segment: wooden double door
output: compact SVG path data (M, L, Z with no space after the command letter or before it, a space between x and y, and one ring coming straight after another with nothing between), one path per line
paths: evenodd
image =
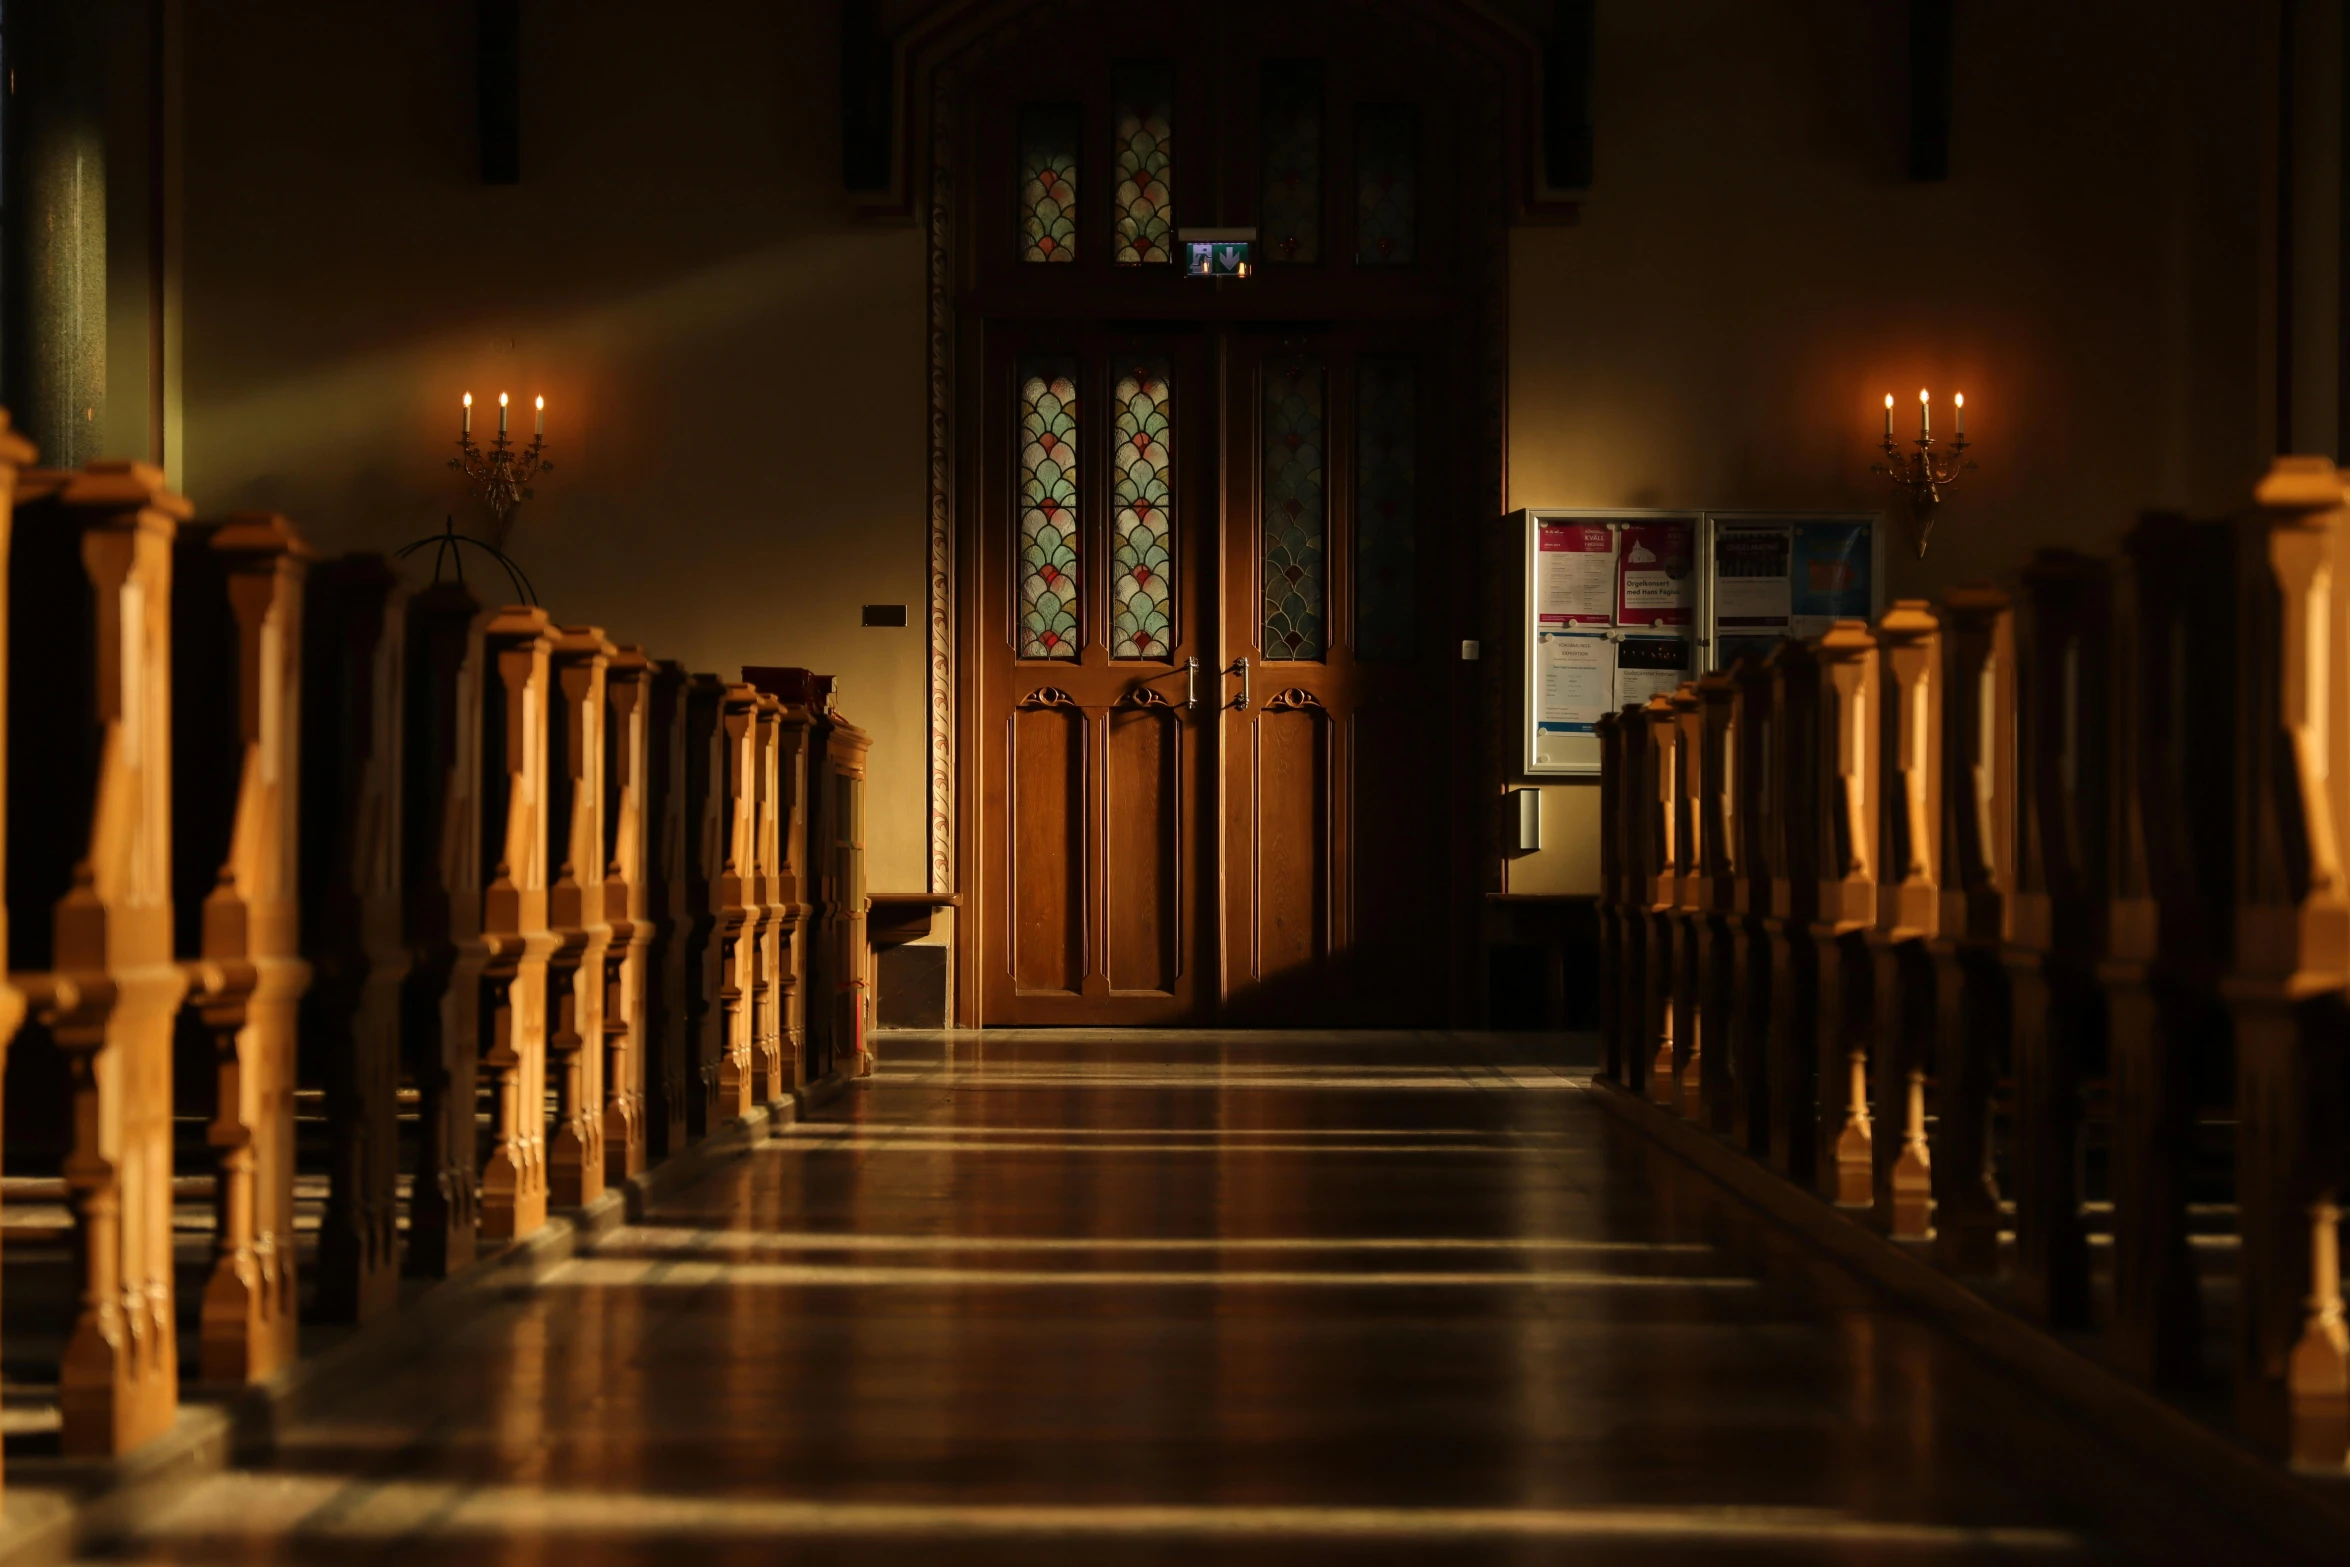
M1427 328L1344 330L1274 325L1116 329L1010 326L987 331L975 457L978 527L965 579L976 614L975 721L964 727L966 822L978 836L965 905L976 922L978 1020L990 1025L1195 1023L1426 1026L1446 1018L1453 979L1457 766L1450 716L1459 693L1457 564L1468 539L1447 458L1460 446L1450 344Z

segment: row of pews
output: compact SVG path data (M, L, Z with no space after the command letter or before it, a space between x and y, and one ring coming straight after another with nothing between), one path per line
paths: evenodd
M2267 1450L2338 1472L2350 1459L2350 1353L2341 1294L2341 1204L2350 1170L2350 911L2342 855L2350 817L2350 520L2342 474L2324 460L2279 459L2244 514L2218 522L2148 515L2111 558L2047 550L2004 586L1966 586L1738 664L1603 721L1602 1010L1606 1073L2018 1312L2155 1387L2230 1402L2240 1431Z
M249 514L204 522L145 464L42 471L22 439L0 432L8 579L5 1080L6 1240L0 1331L12 1406L52 1398L66 1455L121 1454L173 1424L184 1378L227 1388L268 1379L295 1359L302 1321L364 1323L397 1309L405 1280L439 1279L577 1209L732 1123L866 1068L862 733L832 713L828 678L769 668L730 684L522 606L486 606L459 582L412 589L380 555L317 561L282 517Z

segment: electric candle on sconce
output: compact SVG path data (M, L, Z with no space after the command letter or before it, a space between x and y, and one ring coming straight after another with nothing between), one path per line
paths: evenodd
M1940 450L1931 428L1931 389L1921 388L1919 395L1919 433L1912 452L1903 453L1896 444L1893 431L1894 396L1889 393L1884 396L1885 425L1881 446L1885 460L1872 465L1871 471L1883 475L1902 493L1909 509L1917 553L1922 558L1926 553L1941 490L1977 465L1964 456L1969 444L1964 434L1964 394L1953 394L1954 434L1947 448Z

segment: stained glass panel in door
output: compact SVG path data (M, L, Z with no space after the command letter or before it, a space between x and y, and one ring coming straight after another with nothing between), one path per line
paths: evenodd
M1171 496L1170 367L1165 357L1139 357L1117 362L1111 464L1113 476L1112 607L1111 657L1119 659L1164 659L1171 644L1170 602L1173 589Z
M1075 105L1035 105L1022 110L1019 121L1019 207L1022 256L1028 262L1074 262L1077 256L1077 188L1080 112Z
M1323 461L1325 429L1325 372L1318 357L1268 360L1262 386L1262 652L1267 659L1316 660L1324 655L1324 551L1327 501Z
M1076 360L1066 357L1031 357L1020 361L1019 558L1019 657L1075 660L1079 655L1080 510L1078 480L1078 400Z
M1122 265L1165 263L1173 258L1173 210L1171 191L1173 144L1173 68L1165 63L1124 63L1113 69L1115 196L1115 260Z

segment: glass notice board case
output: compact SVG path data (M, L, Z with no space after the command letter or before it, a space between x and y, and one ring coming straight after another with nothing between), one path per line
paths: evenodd
M1816 636L1840 617L1874 618L1882 610L1885 557L1878 513L1528 509L1515 515L1524 554L1522 770L1529 778L1596 775L1601 763L1595 724L1602 714L1674 689L1705 671L1727 667L1744 653L1764 654L1781 639Z

